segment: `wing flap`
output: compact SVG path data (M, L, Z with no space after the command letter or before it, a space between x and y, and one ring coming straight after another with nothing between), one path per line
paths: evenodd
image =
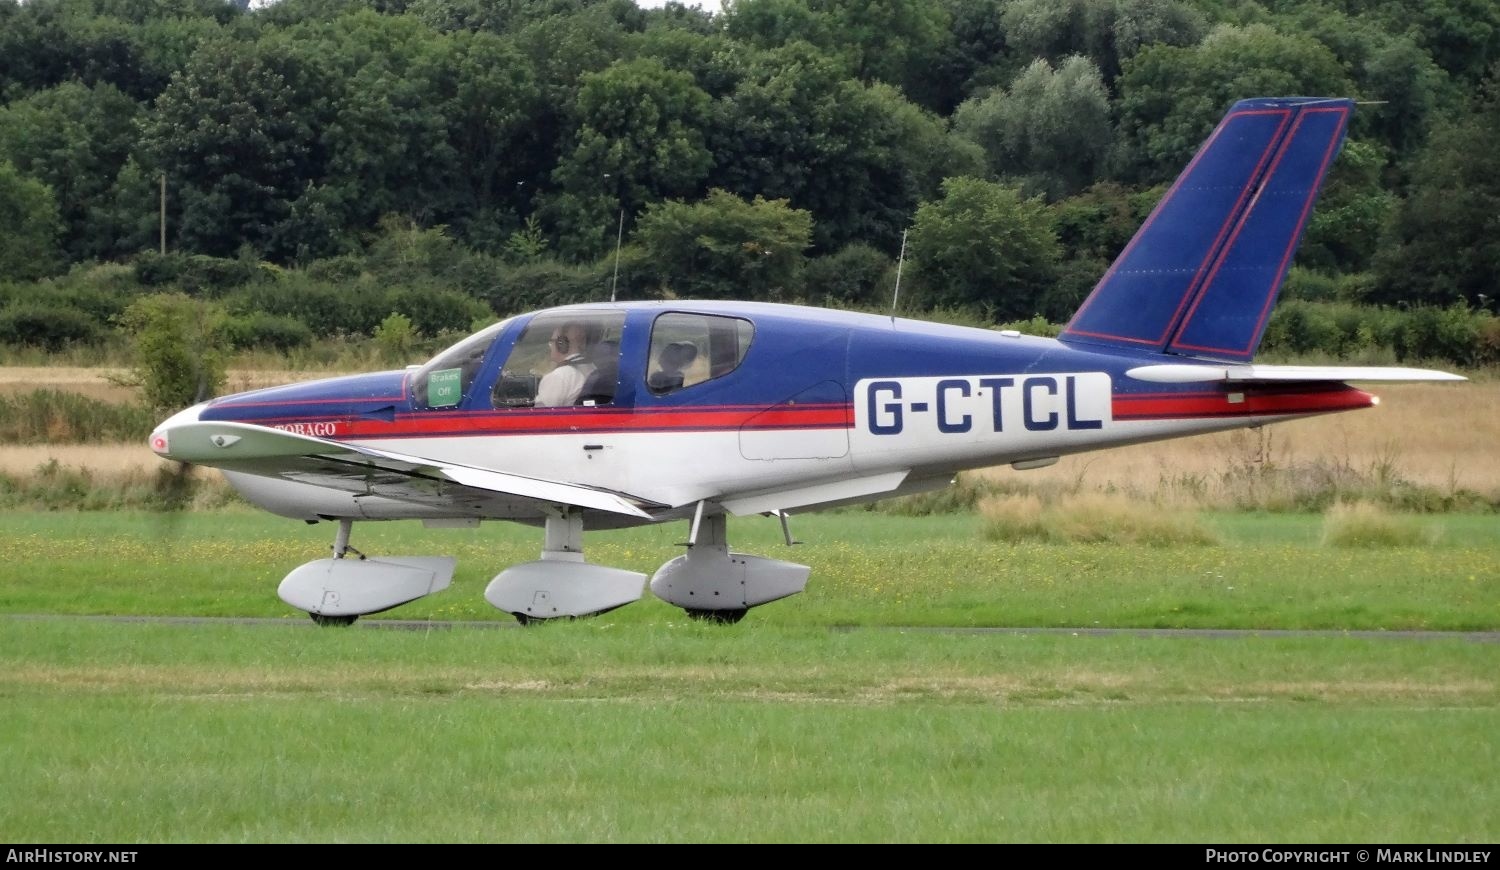
M175 425L152 437L165 439L156 451L171 459L267 477L272 477L426 504L443 502L470 490L470 494L511 496L543 503L572 506L649 519L650 514L640 506L651 502L602 489L449 463L313 437L251 424L224 422L195 422Z

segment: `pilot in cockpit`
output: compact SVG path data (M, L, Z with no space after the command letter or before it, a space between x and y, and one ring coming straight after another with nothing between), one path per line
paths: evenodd
M589 329L583 323L569 322L554 328L548 346L549 358L555 367L541 378L534 406L540 407L570 406L577 401L590 374L596 369L589 357Z

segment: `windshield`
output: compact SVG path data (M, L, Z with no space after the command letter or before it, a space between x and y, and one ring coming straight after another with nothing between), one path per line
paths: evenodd
M411 380L412 396L415 406L431 408L455 408L467 397L487 351L513 319L507 319L491 326L461 341L440 353L418 370Z

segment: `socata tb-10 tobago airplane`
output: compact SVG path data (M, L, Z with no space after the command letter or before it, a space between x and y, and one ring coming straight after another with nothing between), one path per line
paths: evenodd
M669 302L577 305L509 318L455 345L420 367L261 390L208 401L169 418L150 438L162 457L217 467L247 499L270 512L307 521L338 521L333 557L298 566L280 583L280 597L322 623L347 623L448 587L455 561L445 557L346 558L353 521L414 518L436 525L510 520L544 527L541 559L506 568L487 586L486 600L524 622L605 612L641 598L645 575L584 562L583 531L679 520L689 521L687 552L661 566L649 584L654 594L698 617L733 623L753 607L803 591L809 567L730 551L726 538L726 515L787 514L942 488L962 469L1009 464L1020 470L1047 466L1066 454L1369 407L1378 400L1344 380L1462 380L1441 372L1386 368L1268 366L1250 363L1321 184L1342 141L1353 103L1343 99L1278 98L1240 101L1229 111L1056 340L883 317L772 304Z

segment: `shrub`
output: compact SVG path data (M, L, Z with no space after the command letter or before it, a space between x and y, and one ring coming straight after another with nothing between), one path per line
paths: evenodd
M1317 301L1332 301L1339 298L1340 281L1339 277L1300 267L1294 267L1289 270L1282 291L1282 298L1288 300Z
M132 335L135 358L134 374L143 391L146 403L152 408L163 411L185 407L210 397L223 387L226 376L225 342L222 331L224 315L218 306L179 294L159 294L138 300L125 313L123 322Z
M96 319L83 312L70 307L37 303L12 304L0 312L0 343L41 347L55 352L75 343L95 343L102 335Z
M220 296L227 291L268 277L259 262L252 259L224 258L178 252L163 254L147 251L137 255L134 264L137 279L143 285L152 287L173 286L190 295Z
M1407 316L1399 336L1398 351L1404 359L1441 359L1471 366L1477 359L1480 333L1479 318L1461 305L1447 308L1422 307L1412 310Z
M374 329L390 311L387 289L376 282L363 280L347 285L335 285L314 279L304 274L291 273L278 282L249 285L238 290L224 301L230 311L240 314L259 312L292 318L305 324L316 336L371 335Z
M603 261L591 264L572 265L554 261L545 261L517 266L503 272L500 281L483 292L481 297L500 317L540 308L577 303L605 301L609 299L613 268L612 260L607 264ZM625 273L621 274L621 288L632 286ZM622 293L621 298L640 298L640 293L627 297Z
M390 363L400 363L410 358L416 344L416 336L411 319L401 313L392 313L375 329L374 336L383 360Z
M306 324L292 317L261 312L252 313L228 317L223 324L223 333L227 342L236 349L271 348L284 351L309 345L313 339L312 331Z
M991 539L1013 542L1025 541L1130 544L1158 546L1215 544L1219 536L1195 513L1152 506L1146 511L1139 500L1119 495L1092 493L1062 497L1048 504L1035 495L989 497L979 504L984 534Z
M455 291L406 287L390 290L388 297L388 309L406 316L419 334L431 336L458 331L466 332L476 320L488 322L494 318L494 311L485 303Z
M1001 324L997 328L1003 330L1011 330L1019 332L1024 335L1042 337L1055 337L1062 331L1062 326L1051 322L1043 317L1037 316L1030 319Z
M868 245L857 243L848 245L831 255L810 260L803 269L803 296L821 303L856 304L888 307L894 287L895 264L889 256Z
M1340 502L1330 507L1325 514L1322 542L1324 546L1349 547L1385 547L1416 546L1435 543L1437 530L1423 524L1413 516L1391 514L1379 505L1367 502Z

